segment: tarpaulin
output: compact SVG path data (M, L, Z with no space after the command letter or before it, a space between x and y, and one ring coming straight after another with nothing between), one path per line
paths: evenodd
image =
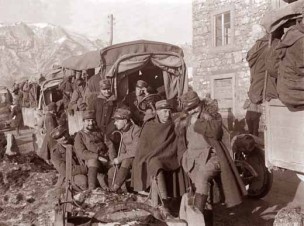
M183 58L183 50L177 46L165 43L141 40L138 41L122 43L105 48L100 51L101 59L100 65L101 69L99 75L95 75L89 80L88 85L87 97L95 94L99 92L99 82L102 78L107 77L113 79L114 89L116 96L119 81L121 81L121 77L127 76L127 74L143 69L147 64L151 64L159 68L163 71L164 82L166 94L168 99L181 95L188 88L186 83L187 81L185 64Z
M291 3L286 6L266 13L266 15L262 18L261 23L261 25L265 28L268 33L272 33L273 32L278 28L287 22L294 19L301 17L302 15L303 8L304 4L304 0L298 0L298 1Z
M61 65L62 67L75 70L85 70L89 69L96 68L100 67L101 61L100 50L95 50L97 51L91 51L81 55L75 56L73 56L63 61Z

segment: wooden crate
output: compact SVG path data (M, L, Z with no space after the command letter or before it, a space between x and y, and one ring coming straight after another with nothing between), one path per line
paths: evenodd
M283 105L281 101L277 100L272 100L266 103L265 110L266 115L265 136L265 146L266 166L269 168L278 167L294 171L301 173L304 173L304 111L293 112L289 111L287 107Z

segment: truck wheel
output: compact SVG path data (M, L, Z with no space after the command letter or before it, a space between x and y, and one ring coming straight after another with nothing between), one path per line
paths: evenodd
M258 199L263 197L267 195L271 188L273 179L273 175L271 171L270 173L265 165L265 159L264 152L260 149L255 149L253 152L247 155L243 158L238 158L238 157L234 160L236 166L245 185L248 193L247 197L251 198Z

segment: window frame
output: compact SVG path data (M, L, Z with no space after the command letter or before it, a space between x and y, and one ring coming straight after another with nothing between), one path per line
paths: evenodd
M211 31L212 39L211 37L212 43L212 47L216 48L217 49L223 49L228 48L234 45L235 30L234 17L235 19L234 10L234 6L230 6L232 7L225 7L219 10L216 10L211 13L211 24L212 28ZM223 45L216 45L216 19L218 15L222 15L222 18L224 18L225 13L230 13L230 23L231 35L230 37L231 41L229 44ZM222 32L222 40L224 40L224 32ZM224 20L222 20L222 26L224 26Z

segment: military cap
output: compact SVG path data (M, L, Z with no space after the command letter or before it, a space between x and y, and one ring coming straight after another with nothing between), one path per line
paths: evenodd
M111 88L111 81L108 79L102 79L99 83L101 89L106 89Z
M67 134L67 128L63 126L59 126L55 128L51 131L51 134L50 134L53 139L57 140L61 138L66 134Z
M200 102L200 99L198 95L195 91L188 91L188 92L181 96L181 102L184 109L187 110L194 108L198 106L199 106Z
M91 110L87 110L83 112L83 120L88 119L95 119L96 117L96 115L95 111Z
M116 119L130 119L131 115L131 114L130 110L123 108L118 108L114 113L113 118Z
M142 80L138 80L136 84L136 88L137 87L141 88L148 87L148 83L147 82Z
M55 102L51 102L47 107L47 110L50 111L56 111L57 110L57 106Z
M170 103L169 104L168 100L159 100L161 101L157 101L155 104L155 106L156 110L165 109L172 109L172 107Z

